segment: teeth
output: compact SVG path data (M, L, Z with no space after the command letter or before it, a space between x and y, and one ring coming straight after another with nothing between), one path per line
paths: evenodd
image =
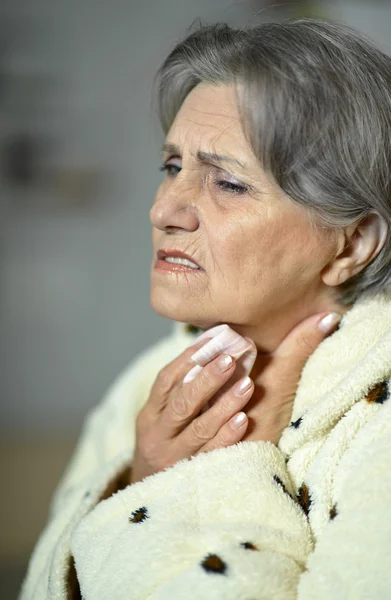
M184 258L178 257L165 257L165 261L168 262L176 264L182 264L188 266L192 268L199 269L199 267L195 264L189 260Z

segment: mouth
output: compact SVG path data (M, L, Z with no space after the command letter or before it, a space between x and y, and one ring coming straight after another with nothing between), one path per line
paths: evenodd
M188 272L203 271L200 265L189 255L178 250L169 249L167 250L158 250L156 254L157 259L154 266L154 270L177 272L184 271Z

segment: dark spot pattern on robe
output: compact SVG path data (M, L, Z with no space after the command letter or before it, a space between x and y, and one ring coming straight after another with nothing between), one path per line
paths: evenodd
M303 482L298 491L297 498L297 500L307 517L309 513L312 503L311 496L308 486Z
M276 483L282 488L283 492L289 496L291 499L292 497L291 495L288 491L285 485L280 478L276 475L274 475L273 478Z
M298 429L301 424L303 417L301 417L295 421L290 423L290 426L296 428L294 429Z
M146 507L141 507L133 512L131 516L129 518L129 523L140 523L144 521L145 519L149 518L148 511Z
M227 567L226 563L216 554L209 554L202 560L201 565L205 571L218 574L225 574Z
M388 384L387 381L382 381L377 384L371 389L369 391L366 397L366 401L369 403L375 403L382 404L389 399L390 395L390 389L391 385Z
M256 551L260 550L251 542L241 542L241 546L246 549Z

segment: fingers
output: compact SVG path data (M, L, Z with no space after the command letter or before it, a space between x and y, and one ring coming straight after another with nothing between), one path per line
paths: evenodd
M244 368L249 373L255 361L257 354L257 350L253 341L249 338L243 337L232 329L227 324L223 324L212 328L203 333L199 338L204 340L206 335L212 338L193 354L192 358L195 363L202 367L215 357L219 353L225 352L236 359L241 358L241 362Z
M274 357L289 358L293 360L297 363L304 363L317 347L328 335L334 331L341 319L341 315L334 313L324 313L313 315L297 325L282 342L273 354Z
M248 416L243 412L239 412L226 423L222 427L216 436L201 448L198 453L211 451L218 448L231 446L239 442L245 434L248 426Z
M191 357L195 352L208 342L208 338L204 338L203 340L187 348L177 357L172 361L163 367L159 372L156 378L151 391L149 402L150 407L154 407L158 412L165 405L168 396L175 386L181 384L186 374L193 368L195 364Z
M170 396L169 400L165 409L161 416L160 428L165 435L172 437L176 435L184 429L200 412L203 407L218 391L228 380L235 371L235 360L228 355L222 354L206 365L195 379L189 383L183 383L176 388Z
M187 382L195 378L201 371L203 366L213 359L219 354L224 353L228 354L236 359L236 367L233 379L228 385L232 385L237 381L243 377L250 374L256 360L257 354L257 349L252 339L243 337L232 329L226 324L222 324L211 328L199 336L198 340L204 339L207 342L200 349L196 350L191 358L196 364L185 377L184 381ZM206 339L206 335L212 336L208 342ZM225 392L224 388L220 393Z
M254 383L248 376L239 381L228 391L208 410L192 420L188 427L178 436L178 443L185 447L193 454L202 451L207 451L211 449L236 443L244 433L247 428L243 426L248 420L246 415L241 411L249 401L254 391ZM238 415L242 415L242 418L237 419Z

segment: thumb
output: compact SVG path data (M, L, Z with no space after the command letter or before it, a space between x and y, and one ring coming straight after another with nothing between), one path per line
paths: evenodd
M300 363L304 363L322 341L335 330L341 319L341 314L335 313L323 313L311 316L300 323L285 337L274 353L275 356L285 358L289 357Z

